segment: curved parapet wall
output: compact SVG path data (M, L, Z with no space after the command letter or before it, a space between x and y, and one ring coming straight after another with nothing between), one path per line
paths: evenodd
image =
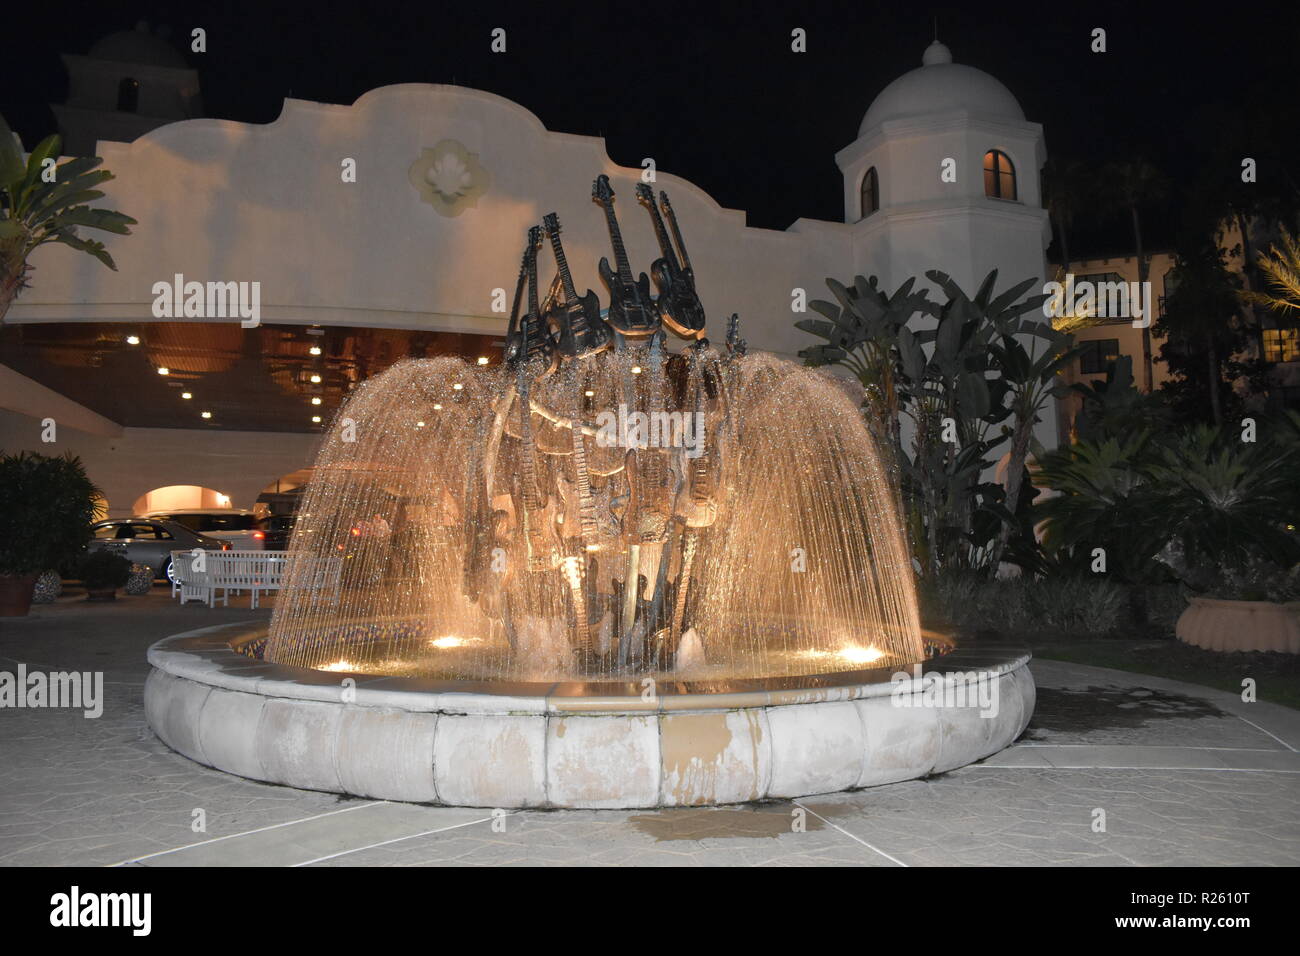
M708 805L793 797L887 784L951 770L1002 750L1022 733L1032 714L1036 694L1025 651L1001 647L959 648L925 665L923 674L904 677L872 671L759 681L659 684L484 684L328 673L263 662L234 649L262 633L220 626L170 637L152 646L145 701L148 724L169 747L200 763L254 780L380 799L485 807L632 808Z

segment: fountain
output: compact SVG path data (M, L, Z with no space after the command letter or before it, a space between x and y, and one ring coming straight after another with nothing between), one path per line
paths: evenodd
M471 365L458 358L405 360L360 385L326 434L297 522L287 576L269 628L210 629L169 638L152 647L145 703L149 722L166 744L202 763L254 779L380 798L481 806L635 807L736 802L870 786L952 769L1001 749L1027 725L1035 697L1024 654L1011 648L965 648L921 629L895 483L854 400L837 380L772 355L748 352L732 315L722 349L709 343L685 245L668 197L638 186L664 255L652 266L658 297L627 263L607 177L592 192L606 215L616 262L600 264L611 306L575 291L555 214L528 232L501 366ZM542 295L537 259L549 239L556 277ZM687 343L672 353L666 331Z

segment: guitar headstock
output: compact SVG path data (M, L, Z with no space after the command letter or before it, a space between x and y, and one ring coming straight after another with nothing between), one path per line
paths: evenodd
M654 205L654 199L653 190L646 183L638 183L635 188L635 192L638 202L652 209Z
M545 230L549 235L554 236L559 235L561 229L557 214L553 212L545 215L543 222Z
M594 201L604 204L611 203L615 197L611 187L609 178L606 174L602 174L597 177L593 183L592 197Z
M543 241L543 235L541 227L534 225L528 229L528 243L526 255L530 255L534 258L537 251L541 248Z
M671 215L672 213L672 208L667 192L661 190L660 195L661 203L666 214Z

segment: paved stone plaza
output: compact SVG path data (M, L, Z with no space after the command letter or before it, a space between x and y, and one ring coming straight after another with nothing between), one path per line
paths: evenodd
M1196 686L1108 670L1035 659L1038 706L1030 728L1017 744L979 764L933 778L862 791L737 807L632 811L519 811L494 819L490 811L379 802L255 783L207 769L168 750L145 725L142 697L147 646L164 636L209 625L266 619L269 609L251 610L237 597L228 609L174 605L160 587L152 595L99 606L68 596L55 605L34 607L30 618L0 620L0 670L102 670L105 682L104 714L96 720L56 709L0 709L0 863L11 865L748 865L1300 865L1300 712ZM1093 832L1096 809L1105 810L1106 832ZM198 809L206 815L206 833L191 829Z

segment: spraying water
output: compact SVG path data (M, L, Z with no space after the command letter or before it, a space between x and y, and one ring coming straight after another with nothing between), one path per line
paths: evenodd
M650 210L666 257L654 263L658 300L630 279L607 180L599 176L593 195L606 209L620 270L601 262L612 304L601 314L594 292L578 297L564 259L556 216L545 220L559 271L545 299L539 299L535 264L543 230L534 226L525 249L503 366L472 366L457 357L403 361L363 383L340 412L325 438L296 522L285 586L277 602L264 653L268 660L312 668L463 680L532 681L765 678L895 666L924 657L912 573L893 480L855 401L827 375L763 353L747 354L733 316L724 353L709 345L676 218L662 196L682 256L678 262L648 190L637 195ZM677 355L666 350L663 325L690 343Z

